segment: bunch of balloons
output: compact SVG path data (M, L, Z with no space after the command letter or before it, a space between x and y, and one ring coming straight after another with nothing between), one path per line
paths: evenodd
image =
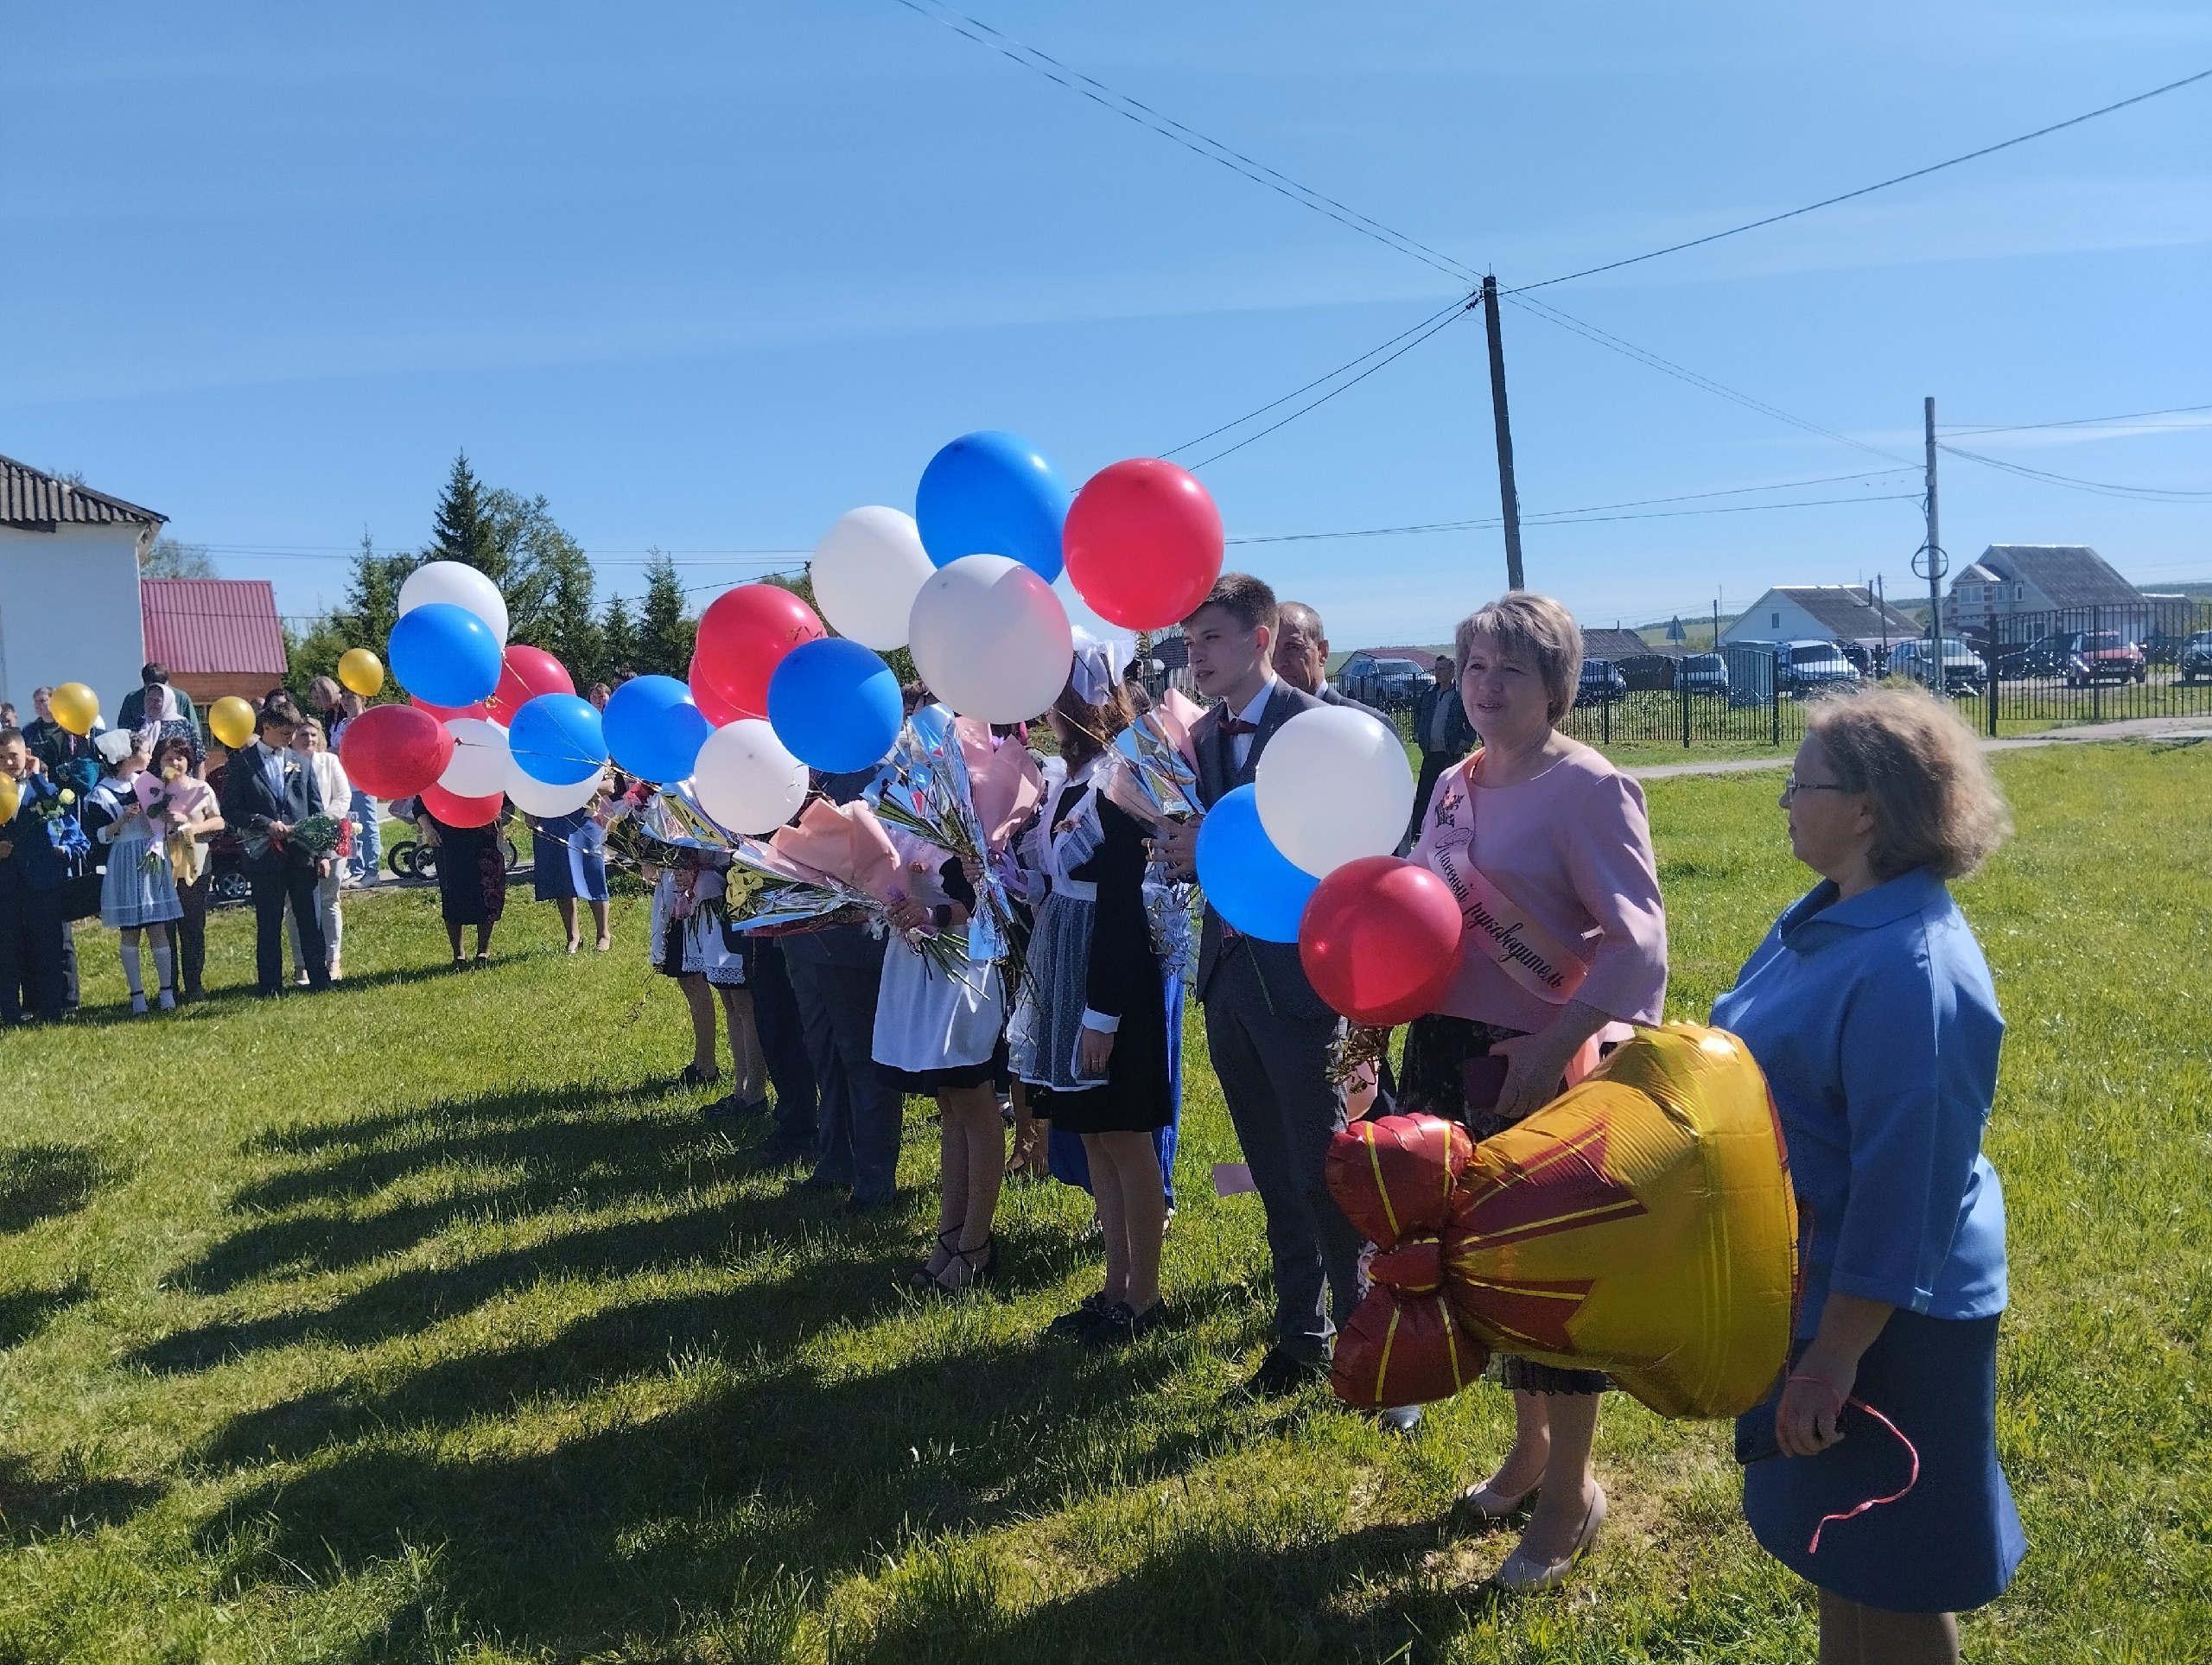
M483 573L450 561L425 564L405 581L386 656L411 703L375 707L347 727L340 753L352 777L379 798L424 793L435 813L495 814L502 793L531 813L556 814L587 803L607 764L664 785L690 780L700 804L728 830L757 836L783 824L803 802L810 770L843 773L873 768L893 750L905 715L899 685L882 654L906 646L932 694L962 715L994 723L1025 721L1043 713L1065 687L1072 658L1071 626L1053 582L1062 576L1105 619L1139 630L1178 623L1198 606L1219 575L1224 549L1220 515L1202 485L1175 464L1146 457L1112 464L1072 493L1035 447L1006 433L980 432L953 440L928 461L917 487L914 513L874 505L841 515L817 546L810 570L818 613L794 591L768 582L737 586L704 610L685 678L646 675L623 683L600 712L578 697L567 670L542 650L507 642L508 613L496 587ZM341 661L340 680L365 696L382 687L385 666L365 648Z
M1361 1024L1389 1026L1432 1010L1459 969L1464 938L1462 916L1448 887L1427 868L1394 855L1412 816L1414 781L1403 746L1395 730L1360 709L1325 705L1294 715L1270 739L1250 785L1235 789L1213 807L1202 824L1197 850L1198 877L1211 906L1233 927L1261 940L1298 944L1302 963L1317 993L1334 1009Z

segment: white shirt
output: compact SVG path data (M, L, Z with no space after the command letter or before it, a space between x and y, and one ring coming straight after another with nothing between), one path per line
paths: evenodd
M1240 721L1257 724L1276 688L1278 679L1270 672L1252 700L1239 712L1233 714ZM1252 734L1238 734L1230 737L1232 766L1240 772L1244 767L1255 736Z

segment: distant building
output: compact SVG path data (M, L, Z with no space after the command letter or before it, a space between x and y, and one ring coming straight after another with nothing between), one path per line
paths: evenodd
M1667 656L1667 650L1647 642L1638 632L1619 627L1598 628L1582 627L1581 633L1585 660L1601 659L1611 662L1656 656Z
M147 579L141 581L145 658L164 664L174 684L190 696L203 714L215 699L232 695L256 702L283 682L288 668L287 652L270 581L266 580Z
M2114 612L2111 627L2120 628L2149 612L2145 597L2089 547L2069 545L1993 545L1954 579L1945 609L1947 621L1963 632L1986 632L2016 616L2094 607Z
M111 719L123 696L140 685L140 668L146 661L139 582L140 562L167 517L0 455L0 698L14 703L25 721L30 717L33 689L73 681L91 686Z
M1923 627L1916 620L1877 598L1870 589L1859 586L1801 586L1770 588L1720 633L1722 644L1762 644L1813 639L1850 642L1872 648L1903 639L1918 638Z

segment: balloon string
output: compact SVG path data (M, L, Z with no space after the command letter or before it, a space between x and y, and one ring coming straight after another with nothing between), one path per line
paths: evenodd
M1865 1513L1877 1506L1894 1503L1904 1497L1916 1484L1920 1475L1920 1458L1915 1445L1885 1414L1855 1395L1847 1401L1876 1420L1900 1442L1910 1458L1910 1467L1905 1485L1894 1493L1866 1499L1847 1511L1827 1514L1817 1523L1807 1552L1816 1554L1826 1524L1847 1521Z

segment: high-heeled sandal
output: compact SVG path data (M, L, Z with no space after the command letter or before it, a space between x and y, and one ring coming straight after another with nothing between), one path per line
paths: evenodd
M950 1294L977 1287L989 1280L995 1268L997 1256L995 1235L987 1235L986 1243L976 1250L963 1250L955 1246L951 1251L953 1260L965 1268L967 1275L963 1281L957 1284L945 1282L941 1273L934 1281L939 1292ZM950 1271L951 1262L948 1262L945 1271Z
M931 1269L928 1258L912 1264L905 1279L909 1287L923 1291L940 1291L944 1287L938 1282L938 1274ZM955 1228L936 1233L935 1239L938 1247L950 1255L957 1255L957 1243L960 1230Z
M1515 1494L1501 1493L1487 1484L1465 1490L1455 1498L1451 1513L1456 1518L1464 1522L1494 1523L1507 1521L1520 1512L1540 1490L1540 1481Z
M1565 1558L1547 1563L1538 1562L1518 1547L1491 1577L1492 1584L1514 1593L1535 1593L1556 1589L1567 1582L1577 1565L1591 1550L1606 1516L1607 1499L1602 1486L1594 1486L1594 1494L1575 1540Z

